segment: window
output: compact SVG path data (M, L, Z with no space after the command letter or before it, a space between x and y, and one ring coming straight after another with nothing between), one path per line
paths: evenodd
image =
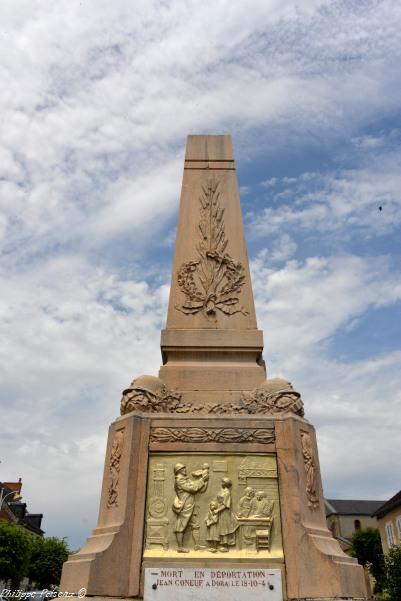
M361 523L359 519L355 519L357 520L354 520L354 529L356 530L360 530L361 528Z
M389 548L395 545L394 531L393 527L393 523L389 521L390 522L386 522L385 527L387 539L388 546Z
M399 540L401 543L401 516L398 516L396 522L397 522L398 532Z

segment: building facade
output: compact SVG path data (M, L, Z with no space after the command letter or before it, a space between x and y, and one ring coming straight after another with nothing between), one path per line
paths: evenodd
M0 483L0 519L3 519L10 523L18 524L27 530L32 534L36 536L43 536L44 532L41 527L43 514L28 512L26 503L21 502L22 479L20 477L18 482L6 482Z
M379 529L384 553L388 553L389 549L394 545L401 545L401 490L377 509L374 513L374 515L377 520L377 526Z
M378 527L377 520L372 515L377 509L383 505L383 501L369 500L354 500L332 499L325 499L326 513L326 518L329 529L333 535L339 542L344 551L348 551L351 546L351 539L354 532L361 529Z

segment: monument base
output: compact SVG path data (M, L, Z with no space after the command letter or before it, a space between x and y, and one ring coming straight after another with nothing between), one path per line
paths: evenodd
M354 559L346 555L327 529L314 429L308 421L293 414L266 416L207 416L131 413L119 418L110 426L98 524L82 549L70 557L63 569L60 591L76 592L83 588L95 599L143 597L143 574L146 567L187 568L192 567L268 569L281 569L284 599L294 601L365 600L366 596L363 570ZM193 491L186 494L186 499L192 495L194 502L184 518L177 500L181 483L192 483ZM220 517L215 505L223 507L222 495L227 495Z

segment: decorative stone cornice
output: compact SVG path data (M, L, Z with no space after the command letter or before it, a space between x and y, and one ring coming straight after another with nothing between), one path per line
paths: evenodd
M167 389L160 379L152 376L141 376L133 381L127 389L123 391L123 396L121 402L121 415L133 412L158 413L172 413L202 415L271 415L287 413L294 413L302 417L304 413L302 400L299 393L295 391L289 382L277 378L266 380L261 387L243 395L238 402L230 403L209 403L203 404L181 403L182 393Z

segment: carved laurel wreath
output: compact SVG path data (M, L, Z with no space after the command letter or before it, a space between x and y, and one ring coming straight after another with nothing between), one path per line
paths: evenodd
M209 319L213 319L217 309L227 315L238 313L248 314L240 304L238 296L245 281L245 271L243 265L239 262L235 262L229 254L225 252L228 242L225 236L225 228L223 219L224 211L219 205L219 182L209 181L206 186L202 186L202 193L199 199L200 206L199 241L196 247L198 259L184 263L178 271L177 278L179 286L186 298L185 302L180 305L176 305L176 309L188 315L197 313L201 311Z

